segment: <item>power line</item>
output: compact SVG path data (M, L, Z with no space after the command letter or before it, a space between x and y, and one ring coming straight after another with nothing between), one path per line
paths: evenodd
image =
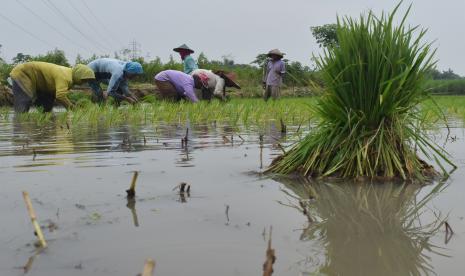
M107 51L111 51L110 49L103 45L95 41L90 37L88 36L83 32L65 15L52 1L48 0L41 0L44 4L58 15L64 19L69 25L83 37L98 47L104 52Z
M68 1L71 6L77 13L86 23L90 28L92 30L93 30L98 37L102 37L109 46L111 47L111 43L107 40L106 39L98 30L98 29L93 26L90 22L81 12L73 3L72 0L68 0Z
M41 21L54 30L63 37L70 42L79 48L84 48L89 51L92 52L93 50L76 42L70 38L62 32L57 28L48 22L19 0L17 0L17 4L18 3L24 8L36 17Z
M81 1L87 9L92 16L100 25L100 26L104 28L106 32L105 33L112 39L116 42L121 45L123 45L120 40L116 38L116 37L109 28L107 28L103 21L102 21L99 19L88 5L85 0L81 0Z
M0 14L0 18L1 17L8 22L21 30L26 33L47 45L52 47L53 48L55 46L37 36L33 33L24 28L20 25L16 23L4 15L2 14Z
M90 37L80 30L71 20L71 19L64 14L51 0L46 0L49 4L53 11L54 10L60 16L74 29L83 37L92 43L100 48L101 51L102 49L104 53L106 51L110 51L112 50L106 47L106 46L99 43L100 42L95 41ZM43 0L42 0L43 2L45 1Z

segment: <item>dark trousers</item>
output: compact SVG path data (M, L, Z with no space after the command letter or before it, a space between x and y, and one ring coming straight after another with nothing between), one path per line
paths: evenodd
M14 106L15 112L20 113L28 112L31 106L34 105L43 109L44 112L51 112L56 98L48 93L43 93L37 92L37 99L34 101L21 87L14 79L12 88L14 100Z

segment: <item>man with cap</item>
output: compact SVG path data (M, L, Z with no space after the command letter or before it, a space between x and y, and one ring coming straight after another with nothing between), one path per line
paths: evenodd
M199 68L196 62L191 55L195 52L185 44L182 44L182 45L178 47L173 49L173 51L178 52L180 55L183 62L184 70L183 68L184 73L189 74L190 74L195 70Z
M285 73L285 64L282 60L284 53L277 49L270 50L267 55L270 59L267 62L264 69L264 74L262 82L263 82L263 86L265 90L264 96L264 100L267 101L271 97L275 99L279 98L280 94L280 88L282 84L282 78Z
M181 98L186 98L192 102L198 102L198 99L195 93L195 89L206 89L206 88L200 77L197 75L192 76L176 70L167 70L159 72L154 78L156 85L160 93L163 98L168 98L173 99L177 101L183 99Z
M118 103L125 100L131 103L137 102L136 97L129 91L128 84L128 80L132 79L138 75L143 74L143 69L140 63L136 62L129 62L108 58L100 58L89 63L88 66L94 71L96 79L90 85L98 102L103 102L109 96L113 97L116 101ZM104 83L108 84L107 92L103 92L100 83Z
M55 100L69 110L73 105L67 96L70 90L73 85L80 84L94 80L95 76L92 70L87 66L82 64L78 64L72 68L65 67L50 63L42 62L28 62L14 67L10 74L14 100L14 110L19 113L28 112L31 106L34 105L41 107L46 112L50 112L53 108Z

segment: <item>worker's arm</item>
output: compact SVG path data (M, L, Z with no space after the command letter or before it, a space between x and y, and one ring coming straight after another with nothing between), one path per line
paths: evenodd
M194 91L194 87L193 86L189 84L185 84L183 87L183 95L187 97L190 101L194 102L198 102L198 98L196 96Z
M284 75L286 72L285 63L283 62L281 62L280 66L277 73L281 75Z
M56 101L62 105L68 110L74 107L74 106L67 96L69 92L69 85L66 81L62 80L57 80L56 83L56 93L55 98L56 96Z
M89 85L93 93L97 99L98 102L103 102L106 98L98 81L94 80L90 81L89 80Z
M133 103L138 101L136 97L135 97L133 93L131 93L129 89L128 82L126 79L123 79L120 84L120 88L123 93L123 95L128 102Z
M126 100L126 98L125 96L120 94L117 92L120 85L124 80L123 76L124 74L122 70L121 72L115 73L113 73L109 81L107 92L108 96L112 96L114 98L118 100Z
M121 91L122 91L124 96L129 97L134 97L134 95L130 92L128 82L127 80L123 79L121 82L119 88L120 86Z
M225 84L225 80L222 78L218 76L216 78L216 84L214 90L214 95L217 96L224 98L223 92L224 90Z

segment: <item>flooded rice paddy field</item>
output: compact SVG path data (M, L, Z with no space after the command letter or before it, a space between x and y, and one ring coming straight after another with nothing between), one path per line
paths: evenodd
M260 174L281 151L279 144L286 146L298 139L297 130L309 131L306 127L288 126L288 134L281 134L279 126L272 122L265 129L209 124L205 125L165 124L104 126L96 125L71 128L51 122L40 125L30 122L20 122L11 117L0 121L0 275L134 275L141 272L145 258L153 258L156 262L155 275L261 275L269 233L268 228L272 226L272 246L276 251L275 275L460 275L465 270L465 184L465 129L460 126L453 128L446 146L459 168L448 180L423 187L390 183L382 185L364 186L337 182L307 183L303 180L267 177ZM36 240L21 193L28 190L49 247L38 255L34 246ZM139 172L135 200L127 201L126 194L134 170ZM189 194L174 189L182 181L191 186ZM444 130L435 133L438 143L445 142ZM447 219L455 234L447 234L443 223ZM187 126L189 138L187 147L182 147L181 140L185 135Z

